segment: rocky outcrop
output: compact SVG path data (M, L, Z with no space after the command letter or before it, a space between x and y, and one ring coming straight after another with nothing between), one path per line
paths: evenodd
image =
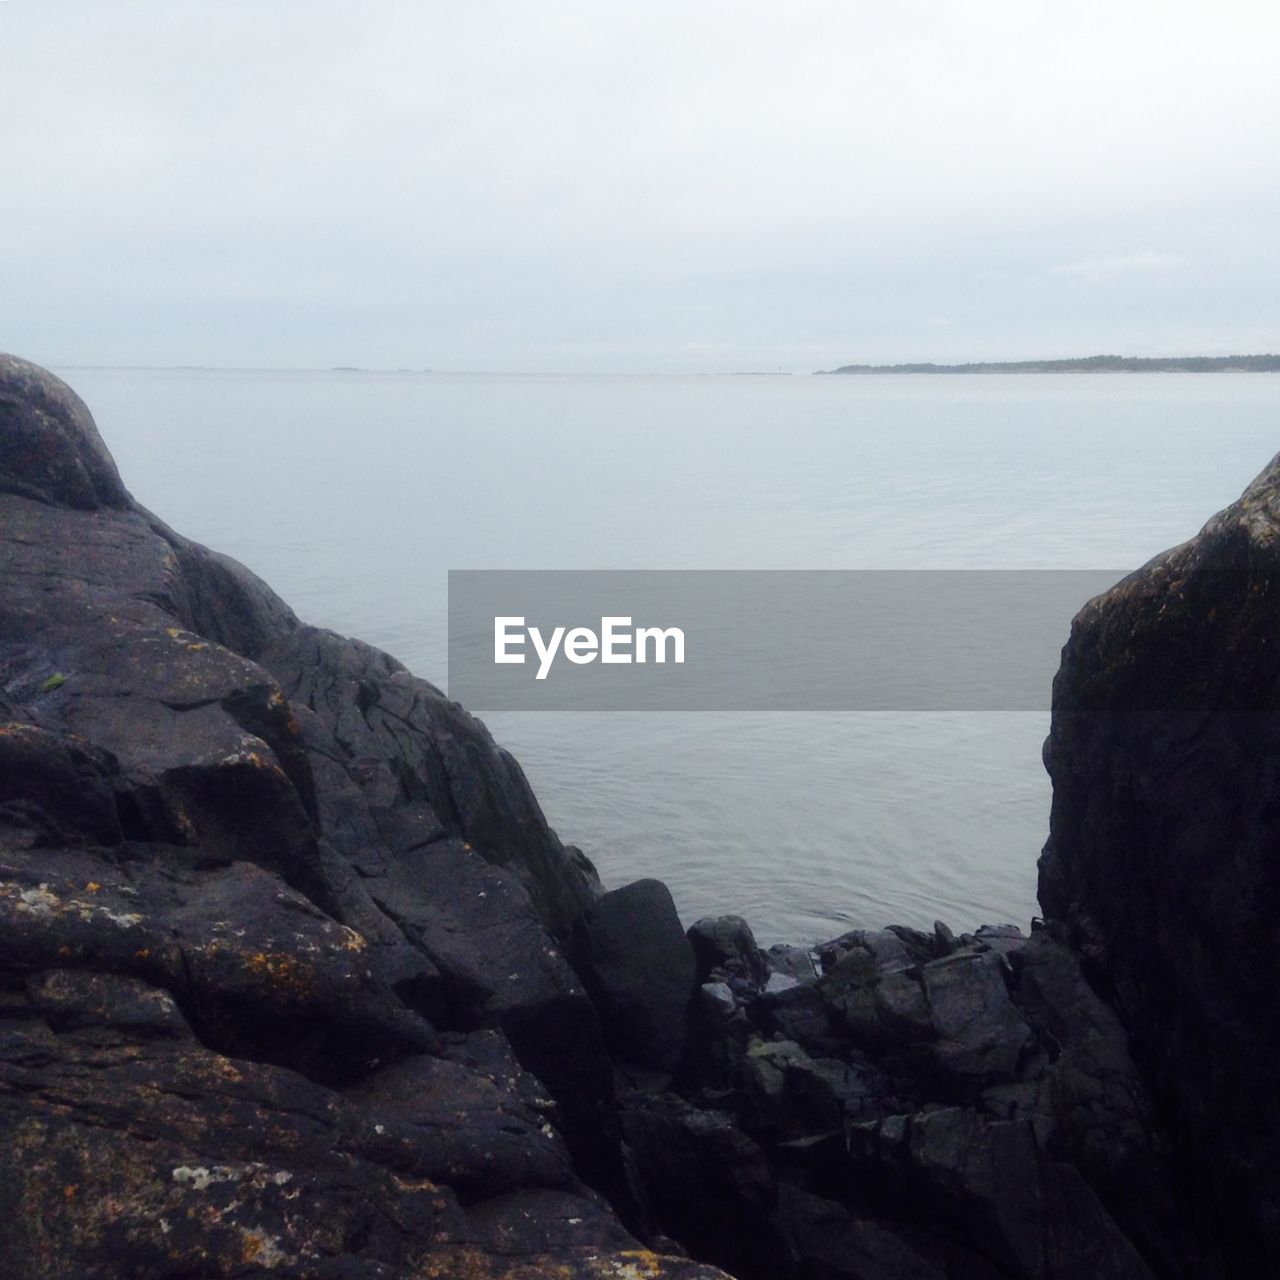
M677 1090L639 1087L623 1094L624 1128L642 1174L642 1202L661 1228L742 1278L975 1276L1148 1278L1213 1275L1215 1262L1183 1227L1165 1129L1129 1051L1125 1026L1085 978L1078 955L1044 928L1028 936L1003 925L960 937L902 929L850 933L820 949L824 974L815 980L728 982L713 969L696 1008L693 1048Z
M629 1200L612 1073L598 1014L575 967L574 931L600 892L592 868L550 832L518 766L463 709L376 649L306 626L246 569L181 537L130 500L85 407L58 379L20 360L0 358L0 1271L21 1276L518 1276L539 1274L710 1276L708 1268L643 1249L604 1196L627 1213Z
M1276 460L1193 540L1159 557L1093 602L1076 618L1054 688L1052 731L1045 752L1054 787L1050 838L1040 862L1040 897L1045 914L1086 958L1095 981L1111 993L1162 1111L1171 1118L1189 1210L1199 1232L1230 1260L1231 1275L1280 1275L1280 1097L1273 1083L1280 1048L1280 997L1274 960L1280 951L1280 815L1276 775L1280 740L1280 464Z
M846 1280L1196 1280L1272 1274L1271 1094L1270 723L1272 472L1203 534L1080 615L1055 691L1053 836L1041 866L1046 927L856 931L816 947L760 947L740 917L708 917L684 932L667 888L649 880L604 893L589 862L550 831L519 767L466 712L383 652L307 625L245 568L183 538L132 502L81 401L47 372L3 356L0 388L0 1272L43 1280L100 1277L645 1277Z

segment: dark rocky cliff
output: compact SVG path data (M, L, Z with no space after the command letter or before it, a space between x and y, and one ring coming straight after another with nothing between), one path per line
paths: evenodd
M0 356L0 1274L69 1277L711 1277L713 1263L746 1280L1054 1280L1263 1275L1274 1187L1261 1167L1274 1101L1265 1087L1270 1008L1267 718L1219 731L1208 711L1254 695L1266 678L1267 613L1250 588L1222 615L1214 595L1187 588L1184 628L1166 634L1167 586L1196 578L1185 549L1080 617L1055 691L1053 840L1043 863L1048 928L855 932L818 948L758 949L745 922L725 916L683 931L666 888L649 880L605 894L588 862L550 832L519 768L476 720L382 652L306 625L246 569L175 534L130 499L84 405L55 377ZM1184 690L1167 733L1098 721L1129 681L1144 716L1150 691ZM1271 524L1264 488L1213 536L1262 558Z
M1052 730L1045 757L1055 784L1050 837L1040 863L1040 902L1114 999L1162 1110L1171 1117L1188 1203L1199 1233L1216 1240L1234 1275L1280 1276L1280 1094L1274 1078L1280 1039L1280 521L1279 458L1193 540L1157 558L1084 609L1075 621L1054 688Z

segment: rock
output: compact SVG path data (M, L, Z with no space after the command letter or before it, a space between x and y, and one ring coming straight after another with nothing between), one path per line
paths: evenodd
M892 925L887 929L870 936L872 948L882 965L899 963L900 958L896 950L884 935L892 935L904 950L910 963L918 965L928 963L931 959L943 958L953 950L955 942L954 934L944 925L940 931L936 926L933 933L927 933L899 925ZM881 952L881 948L889 949Z
M875 1013L876 1021L887 1041L906 1047L913 1046L935 1037L939 1032L927 992L919 971L914 968L910 970L895 969L881 974L875 993Z
M474 719L377 650L304 625L244 567L184 539L130 499L84 406L54 377L5 357L0 369L0 914L0 1179L7 1232L0 1232L0 1271L37 1276L240 1273L258 1265L281 1275L418 1276L436 1255L505 1274L518 1264L466 1218L448 1179L467 1197L559 1193L591 1204L588 1178L629 1213L612 1079L596 1009L574 970L573 937L599 890L588 861L567 851L548 828L519 768ZM581 1250L564 1239L562 1262L584 1276L639 1248L609 1209L596 1205L602 1227ZM501 1036L519 1058L502 1079L449 1057L455 1036ZM392 1116L387 1081L412 1082L418 1109ZM508 1082L536 1072L539 1109ZM655 1258L655 1274L697 1274Z
M779 1188L779 1214L796 1253L805 1260L807 1274L819 1280L946 1280L946 1273L930 1264L896 1235L871 1221L857 1219L840 1205L813 1195L795 1187L784 1185Z
M496 1037L504 1050L490 1070L478 1070L462 1042L451 1059L424 1055L404 1059L363 1079L345 1095L379 1114L388 1150L397 1144L411 1144L424 1151L423 1173L473 1200L511 1194L528 1188L580 1189L566 1145L551 1123L556 1106L536 1080L523 1071L499 1032L478 1032L477 1036Z
M749 925L742 917L734 915L700 918L688 931L687 935L697 961L698 982L705 982L716 970L759 987L766 982L769 970Z
M339 760L364 801L364 809L350 801L340 814L338 795L329 795L332 837L354 859L367 833L353 825L367 811L377 828L391 828L390 847L404 853L449 836L465 842L486 861L512 872L524 886L541 922L562 941L568 941L580 916L596 896L596 885L585 861L571 856L547 825L518 763L495 743L482 725L424 680L413 677L396 660L367 645L309 627L298 627L280 634L258 657L293 703L316 712L315 740L308 743L308 756L328 755Z
M934 923L935 946L942 956L950 955L959 945L952 930L943 921L939 920Z
M714 1270L646 1254L590 1192L533 1186L464 1204L436 1178L454 1167L471 1196L517 1174L566 1181L563 1157L530 1167L519 1105L508 1091L487 1135L449 1127L449 1101L425 1088L416 1105L373 1084L363 1099L345 1098L286 1069L213 1054L191 1038L102 1043L86 1026L55 1032L29 1017L0 1019L0 1201L6 1214L0 1249L9 1274L37 1277L98 1275L117 1280L142 1275L333 1277L504 1276L556 1273L584 1277L617 1276L623 1267L644 1265L652 1276L713 1280ZM473 1123L487 1113L484 1087L468 1074L454 1098ZM535 1138L549 1151L556 1143L540 1133Z
M738 1081L740 1062L755 1032L745 1009L727 983L705 983L699 989L693 1007L686 1055L681 1065L680 1078L683 1086L701 1085L713 1091L735 1088Z
M1272 977L1280 936L1280 864L1274 854L1280 834L1275 778L1280 749L1280 671L1275 640L1280 624L1280 471L1279 458L1194 538L1154 560L1084 607L1074 622L1054 686L1052 726L1044 754L1054 787L1050 837L1040 861L1040 899L1046 920L1062 929L1119 1008L1140 1067L1154 1082L1160 1106L1178 1118L1179 1175L1193 1190L1186 1208L1200 1237L1225 1249L1233 1274L1280 1273L1280 1168L1273 1157L1280 1140L1280 1106L1272 1071L1280 1052L1280 991Z
M600 994L607 1032L616 1053L625 1061L662 1071L675 1071L684 1052L697 968L693 948L686 937L667 887L656 880L641 880L602 896L583 920L586 955Z
M52 1031L32 1018L0 1021L0 1194L6 1222L0 1245L7 1272L35 1277L177 1275L195 1268L207 1276L231 1276L255 1264L286 1276L322 1274L321 1267L342 1261L385 1264L392 1276L403 1275L424 1240L463 1231L466 1218L452 1193L414 1176L415 1152L404 1147L387 1166L362 1138L376 1140L376 1117L358 1118L337 1096L286 1069L215 1055L192 1039L150 1039L101 1044L85 1030Z
M832 1009L814 984L801 985L778 992L767 992L756 1004L752 1012L763 1033L798 1042L809 1050L820 1054L837 1049L845 1043L842 1031L836 1027Z
M868 954L879 968L904 968L933 959L939 953L928 937L915 931L890 928L876 931L862 930L852 931L818 948L823 974L828 973L850 950Z
M67 385L44 369L16 357L0 354L0 437L5 447L0 457L0 493L14 494L48 504L86 510L129 507L131 500L86 406Z
M881 952L886 964L882 969L872 952L855 944L818 983L817 990L830 1011L833 1023L842 1027L854 1048L881 1053L899 1054L912 1052L920 1042L940 1036L917 968L907 958L888 949Z
M714 1262L742 1280L795 1280L797 1273L785 1235L776 1219L777 1187L766 1153L727 1116L714 1110L702 1111L669 1094L624 1107L622 1126L640 1171L648 1210L660 1230L684 1242L693 1254Z
M1014 999L1051 1052L1052 1062L1046 1069L1043 1091L1051 1102L1055 1144L1066 1152L1119 1224L1161 1274L1213 1275L1217 1264L1189 1228L1185 1207L1180 1205L1170 1143L1148 1087L1130 1053L1129 1037L1118 1014L1088 983L1079 956L1045 929L1027 940Z
M799 983L809 983L817 980L817 974L810 951L806 947L784 944L773 944L765 954L764 959L770 973L792 978Z
M854 1170L875 1170L882 1179L889 1173L899 1212L929 1233L950 1222L959 1240L992 1264L998 1273L1045 1280L1072 1280L1080 1276L1105 1275L1126 1280L1150 1280L1151 1272L1074 1169L1053 1160L1039 1146L1029 1121L990 1122L971 1109L950 1108L850 1128L850 1159Z
M250 863L203 867L188 850L131 844L105 858L98 852L59 852L55 877L39 851L9 856L0 884L0 968L23 977L66 968L134 978L170 994L203 1041L222 1052L288 1066L329 1084L357 1075L386 1055L429 1051L438 1045L435 1030L367 969L364 938L327 917L277 877Z
M864 1092L853 1068L838 1059L812 1059L797 1043L786 1041L757 1042L748 1049L742 1062L747 1100L754 1114L750 1129L756 1135L764 1134L774 1141L841 1131L847 1114L856 1113Z
M974 1083L986 1084L1015 1078L1023 1056L1030 1051L1033 1041L1032 1032L1010 997L1003 960L997 954L973 954L960 951L924 966L921 972L933 1029L937 1039L933 1051L938 1068L949 1078L960 1081L962 1088Z
M984 949L996 952L1010 958L1018 956L1026 944L1026 937L1018 926L1010 924L984 925L976 930L974 935L975 943Z
M25 985L31 1009L56 1032L92 1029L104 1037L186 1039L193 1034L170 992L135 978L70 969L50 969L30 976Z
M186 540L131 501L83 404L43 370L0 357L0 1064L0 1272L42 1279L272 1275L311 1280L648 1276L712 1280L718 1263L742 1280L838 1277L1220 1280L1274 1271L1273 1062L1271 718L1237 710L1280 695L1265 647L1276 620L1267 579L1280 500L1274 473L1203 535L1083 613L1063 661L1049 754L1056 785L1053 838L1041 864L1046 927L853 931L819 948L821 979L803 947L760 951L745 920L712 916L684 934L666 887L649 880L604 895L590 861L550 831L519 767L471 716L378 649L307 626L244 567ZM1242 561L1248 587L1208 574Z
M726 982L709 982L701 985L700 990L704 1007L708 1009L718 1018L728 1018L734 1013L737 1003L731 989Z
M858 944L850 948L832 965L817 985L824 1002L839 1021L847 1035L856 1046L865 1048L881 1046L884 1036L877 1017L876 996L880 980L880 970L873 955Z
M114 786L115 762L108 754L29 725L11 720L0 728L0 850L63 845L118 845L124 839Z

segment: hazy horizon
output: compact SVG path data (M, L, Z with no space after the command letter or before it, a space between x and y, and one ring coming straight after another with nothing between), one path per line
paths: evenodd
M313 373L336 373L421 376L425 375L491 377L579 377L584 376L645 377L811 376L840 372L839 367L825 370L786 370L715 368L694 371L618 370L420 368L340 364L324 366L318 365L146 364L53 362L51 367L67 370L138 372ZM936 363L939 371L964 367L967 363L984 364L1060 363L1074 359L1107 358L1178 360L1205 357L1205 352L1128 354L1115 352L1090 352L1087 357L1069 356L1020 357L1009 361L998 358L969 361L962 359L934 362L926 360L885 360L868 367L889 372L899 367ZM1210 358L1280 358L1280 353L1236 351ZM860 362L846 361L846 365L857 368ZM1028 376L1037 376L1035 371L1026 371Z
M562 0L540 5L485 0L468 7L386 0L363 5L134 0L124 3L10 1L0 6L0 104L3 108L0 289L8 304L0 346L48 365L596 373L811 372L850 363L967 362L1117 355L1228 355L1280 351L1280 251L1273 238L1280 179L1266 161L1280 134L1280 12L1235 0L1209 10L1188 1L1054 6L1032 0L912 0L888 9L805 0L788 7L714 0L690 8L659 0L640 11Z

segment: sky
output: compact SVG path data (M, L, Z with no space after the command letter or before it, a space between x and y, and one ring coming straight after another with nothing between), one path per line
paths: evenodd
M44 363L631 373L823 370L841 363L1280 351L1280 6L1260 0L771 0L467 0L0 0L0 347Z

